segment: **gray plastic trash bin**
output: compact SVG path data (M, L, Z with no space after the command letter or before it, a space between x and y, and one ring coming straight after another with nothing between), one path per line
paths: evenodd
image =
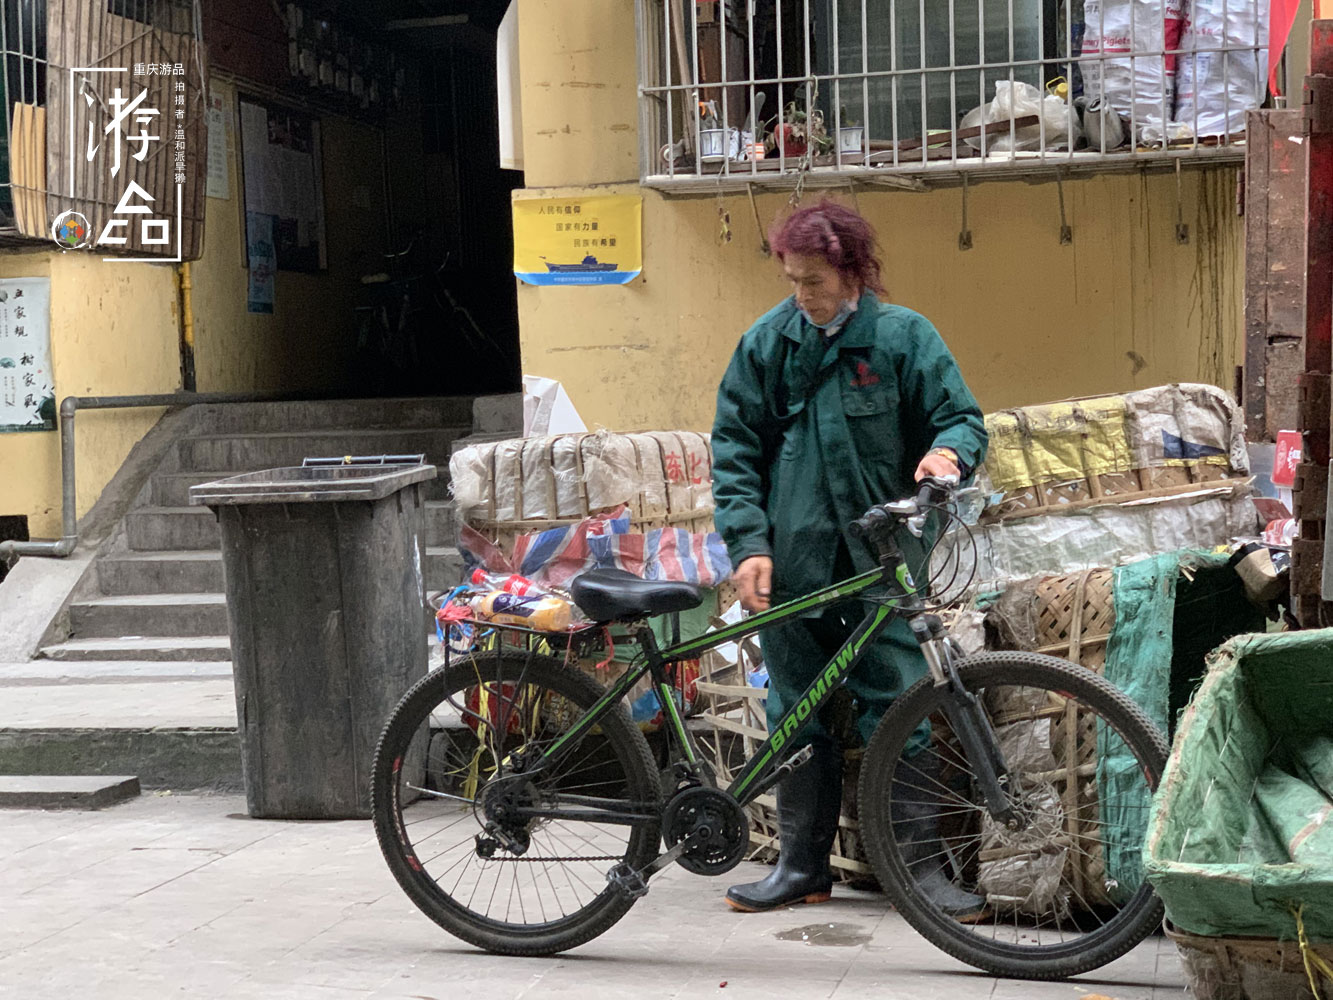
M434 465L283 467L191 487L191 504L212 507L220 523L237 708L249 815L272 818L367 818L371 814L370 775L377 736L399 697L427 670L427 617L423 576L424 512L421 484L436 477Z

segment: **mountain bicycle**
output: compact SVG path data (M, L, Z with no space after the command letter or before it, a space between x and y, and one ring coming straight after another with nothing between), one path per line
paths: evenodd
M960 524L950 483L927 478L916 497L875 506L852 526L877 554L878 567L698 637L660 646L646 619L698 606L701 594L687 583L646 581L620 570L589 570L570 585L575 602L595 623L628 623L639 650L626 672L607 688L554 655L503 645L471 652L420 679L402 699L381 734L373 770L373 816L380 847L397 881L420 910L452 934L484 950L509 955L548 955L581 945L612 927L647 890L653 875L673 863L701 875L723 875L748 856L751 841L746 806L810 758L795 739L892 619L905 618L925 657L929 674L893 702L864 751L858 789L859 830L868 858L886 894L912 927L951 956L996 975L1038 979L1064 978L1099 967L1127 952L1161 923L1162 909L1144 878L1139 855L1151 796L1160 779L1168 748L1160 731L1130 699L1091 669L1028 651L965 655L946 632L928 587L915 584L899 538L930 536L927 521ZM789 618L844 601L860 601L868 612L823 671L725 787L719 787L683 721L671 680L676 665ZM661 767L624 707L629 691L648 677L662 707L666 767ZM986 899L986 912L963 917L937 904L940 879ZM544 636L556 650L579 636Z

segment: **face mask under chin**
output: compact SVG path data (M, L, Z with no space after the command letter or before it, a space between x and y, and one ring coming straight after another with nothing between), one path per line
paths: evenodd
M804 307L798 307L806 320L816 328L825 331L840 326L845 323L856 310L858 303L854 300L845 300L834 317L823 323L816 322Z

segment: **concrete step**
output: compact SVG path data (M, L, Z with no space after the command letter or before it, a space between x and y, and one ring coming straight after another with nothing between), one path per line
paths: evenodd
M249 472L260 471L264 466L256 466L252 468L229 470L174 472L157 472L150 479L150 501L152 506L167 507L190 507L189 487L223 479ZM447 501L450 495L447 464L439 467L438 477L422 484L424 496L431 501Z
M221 537L215 514L208 507L143 507L131 512L126 519L127 536L131 550L142 553L182 550L220 550ZM425 544L430 547L456 545L457 534L452 501L427 501L425 509Z
M215 514L206 507L143 507L132 511L127 516L125 522L128 541L131 549L142 552L169 550L220 550L220 534Z
M221 593L177 594L159 594L112 596L70 604L71 629L76 639L160 637L191 637L226 634L228 630L225 596Z
M451 547L457 544L457 528L454 516L454 503L450 500L443 501L427 501L424 509L425 533L425 546L430 547Z
M98 638L70 640L64 643L43 648L39 655L44 658L63 661L109 661L159 662L180 661L203 662L231 662L231 650L229 637L225 632L221 634L185 637Z
M27 662L12 664L0 664L0 688L79 684L109 684L176 681L185 680L227 680L232 678L232 665L230 661L192 661L68 660L35 659Z
M0 808L45 809L100 809L140 795L140 785L136 776L42 775L0 775Z
M103 555L96 564L101 592L109 596L155 594L221 593L223 589L223 573L220 549L182 551L130 551Z
M473 397L427 397L423 398L343 400L205 405L208 424L223 433L287 430L375 429L380 428L427 428L445 426L471 426L473 419Z
M419 429L344 430L292 432L284 431L258 433L202 435L182 438L177 445L182 470L241 469L258 469L301 465L303 458L352 455L365 456L388 454L426 454L427 459L447 469L451 442L469 432L465 426Z
M0 773L57 775L74 771L112 775L135 774L143 788L220 793L235 792L244 789L239 735L234 724L211 726L184 724L161 726L53 725L33 728L0 726Z
M427 547L423 573L427 593L451 589L462 582L463 566L463 558L457 549L452 547Z

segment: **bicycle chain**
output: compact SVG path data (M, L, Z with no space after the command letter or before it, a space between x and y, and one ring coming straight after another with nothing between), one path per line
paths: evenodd
M493 858L488 860L535 863L589 861L619 861L624 859L622 855L614 856L577 856L555 857L521 857Z

